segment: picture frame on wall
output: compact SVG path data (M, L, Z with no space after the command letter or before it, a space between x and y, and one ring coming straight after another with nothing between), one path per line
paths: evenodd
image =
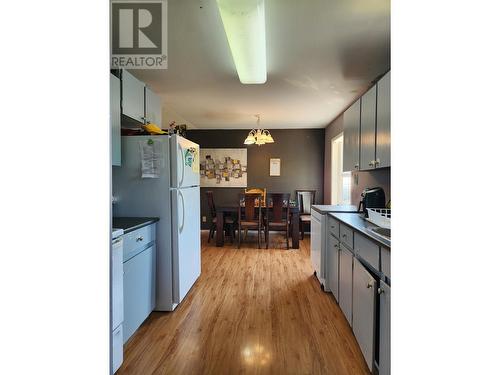
M279 158L270 158L270 176L280 176L281 163L281 159Z

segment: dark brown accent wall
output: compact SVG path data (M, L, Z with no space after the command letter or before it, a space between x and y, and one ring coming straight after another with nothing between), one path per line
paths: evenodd
M324 139L324 129L272 129L271 133L275 141L273 144L244 146L243 142L248 134L249 130L188 130L187 138L199 144L201 148L240 148L247 147L248 151L247 155L248 173L247 179L248 187L266 187L268 192L290 192L293 198L297 189L317 189L317 203L323 203ZM214 192L215 204L237 204L239 194L244 191L244 188L201 188L201 215L207 217L207 222L202 224L202 228L207 229L210 218L206 196L206 191L210 190ZM269 177L269 158L281 158L281 176Z

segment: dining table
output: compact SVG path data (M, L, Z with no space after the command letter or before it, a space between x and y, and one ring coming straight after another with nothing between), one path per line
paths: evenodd
M239 213L238 212L238 209L243 210L244 206L236 204L229 205L224 205L216 207L216 246L220 247L224 246L224 227L223 225L225 216ZM296 205L290 205L289 210L290 214L291 232L292 244L291 249L299 249L299 207ZM265 206L262 207L264 214L265 214ZM282 209L286 210L286 206Z

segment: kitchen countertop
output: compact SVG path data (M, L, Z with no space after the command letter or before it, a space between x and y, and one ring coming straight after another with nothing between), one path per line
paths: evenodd
M113 221L112 223L113 229L123 229L124 234L128 233L140 228L151 224L159 221L159 218L155 217L113 217Z
M311 208L323 214L325 214L331 212L358 212L357 207L358 206L352 205L312 205Z
M362 233L366 236L375 241L379 243L380 245L390 249L391 245L390 239L388 239L369 230L371 228L376 228L377 226L365 220L364 215L356 213L336 212L331 212L327 214L352 228Z
M112 228L112 239L115 239L123 235L124 233L123 229L117 228Z

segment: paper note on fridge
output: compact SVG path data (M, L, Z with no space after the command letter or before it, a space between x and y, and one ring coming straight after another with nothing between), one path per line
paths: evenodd
M141 162L142 174L142 178L159 178L163 164L163 144L162 140L155 140L151 138L140 142Z

